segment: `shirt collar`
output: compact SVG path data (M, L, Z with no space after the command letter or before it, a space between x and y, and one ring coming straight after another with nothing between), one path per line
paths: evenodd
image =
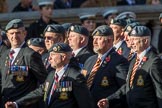
M74 58L82 49L86 46L82 47L72 52L75 54Z
M109 52L112 50L112 46L109 50L100 57L97 58L101 58L101 59L103 62Z
M151 46L150 46L142 52L140 53L138 57L139 57L141 62L142 59L151 48Z
M116 45L115 43L114 46L116 49L115 50L117 51L121 45L124 41L125 40L123 40L119 41Z
M59 81L61 79L68 66L68 64L66 64L61 70L56 72L59 77Z

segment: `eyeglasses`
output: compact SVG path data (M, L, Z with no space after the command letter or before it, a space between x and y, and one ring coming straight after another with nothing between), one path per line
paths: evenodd
M51 40L55 39L54 38L54 37L47 36L45 37L44 38L44 39Z

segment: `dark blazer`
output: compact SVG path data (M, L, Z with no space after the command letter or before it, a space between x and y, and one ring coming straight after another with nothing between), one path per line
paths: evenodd
M94 104L90 93L86 85L85 78L81 73L80 75L80 68L77 66L72 65L74 64L69 64L69 65L62 78L60 79L59 84L55 90L51 98L50 104L48 106L48 101L49 95L54 81L53 77L54 79L55 72L53 72L49 73L49 74L44 85L45 85L43 88L41 87L30 93L30 94L23 98L17 101L16 101L20 107L21 106L24 104L25 104L34 99L37 100L39 100L44 94L44 101L45 107L43 108L94 108ZM71 87L71 91L70 89L66 90L66 89L70 87ZM64 98L60 97L62 96L65 96ZM67 84L68 83L70 84ZM64 92L64 95L63 94Z
M79 63L84 65L85 61L91 56L93 55L93 53L89 51L87 47L84 47L84 48L80 50L78 54L74 57L78 62Z
M44 83L45 79L46 79L47 73L45 68L42 62L41 57L40 55L24 45L20 50L16 58L15 57L14 63L10 66L8 65L9 57L9 51L11 50L5 50L7 51L3 53L2 58L0 62L0 71L2 82L2 88L0 96L1 98L0 102L1 101L0 105L2 105L2 108L3 108L5 103L8 101L15 101L21 98L26 94L32 91L40 84ZM8 67L12 67L14 66L18 67L22 66L26 67L26 71L25 69L26 75L23 76L21 70L15 71L18 73L19 71L19 75L24 79L18 79L21 77L18 77L14 71L10 71L10 68ZM32 105L31 104L30 108L32 108ZM34 106L33 108L36 107L33 105ZM21 71L21 76L20 74Z
M102 63L95 76L91 87L90 90L93 97L95 101L96 106L97 104L97 103L100 99L105 98L106 94L108 96L112 94L118 90L123 84L125 84L127 72L128 70L128 63L127 59L120 55L113 49L111 49L111 50L107 55L105 59ZM95 56L91 56L85 63L83 70L85 72L87 72L87 79L98 57L97 55L93 55ZM120 100L116 100L112 105L109 106L112 108L119 108L121 107L121 103ZM95 107L97 108L97 106Z
M3 52L5 52L6 49L7 51L8 47L2 42L0 46L0 58Z
M128 56L130 52L130 48L128 48L126 42L124 40L123 42L120 47L119 47L117 51L118 53L126 58L128 58Z
M47 23L44 22L42 18L40 18L40 19L36 21L31 24L30 25L28 29L27 28L28 33L27 31L28 34L26 38L28 39L33 38L40 37L38 38L43 38L43 34L44 30L45 29L48 24L56 24L59 24L55 21L51 20L49 22L47 25Z
M133 82L133 86L130 88L129 84L133 66L136 58L133 59L131 63L129 69L128 77L127 78L127 82L125 86L124 86L120 89L114 94L108 97L109 100L115 99L120 97L122 94L126 94L128 106L130 108L162 108L162 74L162 61L152 49L145 55L145 59L143 59L139 66L138 70L136 72Z

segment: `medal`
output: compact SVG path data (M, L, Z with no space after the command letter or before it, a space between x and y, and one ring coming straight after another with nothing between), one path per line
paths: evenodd
M67 100L68 99L68 95L67 92L61 92L60 95L59 99L63 100Z
M19 75L16 77L16 81L20 82L24 81L24 77L25 76Z
M108 80L106 76L104 76L101 82L101 86L105 86L104 87L109 85L109 84Z
M139 75L138 79L137 80L137 85L140 86L144 86L144 81L142 75Z

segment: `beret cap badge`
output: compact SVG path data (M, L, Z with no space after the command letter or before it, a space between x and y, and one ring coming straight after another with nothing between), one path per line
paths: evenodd
M129 25L127 28L128 31L131 31L132 29L131 25L130 27Z
M114 22L114 19L111 19L111 24L115 23Z
M55 47L54 46L53 51L57 51L57 47Z
M16 28L18 27L18 24L13 24L13 27Z
M74 26L71 26L70 30L73 31L74 31Z
M134 30L132 30L132 35L135 35L136 33L136 31Z
M28 40L27 44L30 45L31 44L31 40Z
M47 31L51 31L53 29L49 26L47 30Z

